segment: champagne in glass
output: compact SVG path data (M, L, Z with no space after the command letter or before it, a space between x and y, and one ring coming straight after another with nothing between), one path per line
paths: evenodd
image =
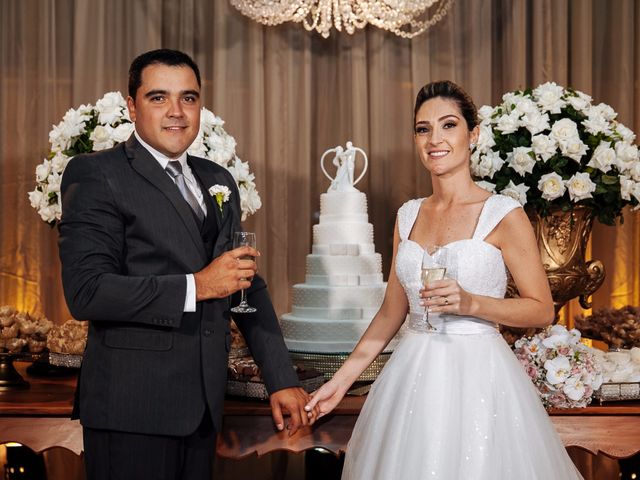
M447 251L446 247L438 246L428 246L423 253L422 266L422 272L421 279L424 286L426 287L428 283L444 279L446 273L447 259ZM427 331L432 331L437 329L429 322L429 310L426 305L423 314L423 322L424 326Z
M234 232L233 247L235 249L244 246L256 247L256 238L255 233L239 231L240 232ZM241 291L241 302L235 307L231 308L231 311L235 313L252 313L257 311L255 307L250 306L247 301L244 288ZM240 258L244 260L251 260L255 257L248 255Z

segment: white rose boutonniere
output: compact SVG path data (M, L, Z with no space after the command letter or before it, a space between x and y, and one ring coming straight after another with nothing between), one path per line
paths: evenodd
M231 194L231 190L226 186L217 184L211 187L210 187L208 191L211 196L215 198L217 204L220 210L221 214L223 213L223 204L229 200Z

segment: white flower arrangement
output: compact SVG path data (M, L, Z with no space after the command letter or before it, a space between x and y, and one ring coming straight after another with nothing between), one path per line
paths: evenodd
M514 345L514 352L537 388L541 399L545 407L566 408L586 407L591 401L594 392L599 389L603 381L603 377L600 366L597 361L595 351L580 342L581 334L576 328L569 331L563 325L554 325L532 337L524 337L516 341Z
M120 92L108 92L94 105L82 105L76 109L68 110L59 124L54 125L49 135L51 150L47 158L36 167L36 188L28 194L31 205L39 214L42 220L53 226L60 220L61 214L60 182L65 168L71 158L76 155L108 149L119 143L127 140L134 130L134 125L130 120L125 100ZM229 170L236 182L239 190L242 215L242 220L255 213L262 205L254 180L254 174L250 172L248 162L241 161L235 153L236 141L223 129L224 121L203 107L201 114L200 132L188 151L190 155L198 156L213 161Z
M485 106L479 109L480 133L478 142L472 153L471 170L479 185L492 192L508 195L536 210L544 216L553 204L567 210L578 204L590 207L601 223L614 225L618 216L622 219L622 209L628 204L636 209L640 207L640 158L637 145L633 145L636 136L630 129L615 120L617 115L611 107L603 103L594 105L590 96L578 91L562 88L551 81L533 89L506 93L497 107Z

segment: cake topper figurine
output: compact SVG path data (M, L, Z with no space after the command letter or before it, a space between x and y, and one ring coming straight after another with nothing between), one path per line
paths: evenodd
M363 178L368 166L368 160L364 151L358 147L354 147L351 141L348 141L344 150L341 145L326 151L321 158L321 168L323 172L332 183L327 191L357 191L355 185ZM335 177L330 176L326 170L324 164L324 159L330 153L336 153L332 163L337 168ZM354 181L354 176L356 156L359 151L364 159L363 169L360 175Z

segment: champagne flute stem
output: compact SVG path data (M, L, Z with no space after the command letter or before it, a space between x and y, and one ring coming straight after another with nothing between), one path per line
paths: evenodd
M241 297L240 304L241 306L245 306L246 305L245 290L246 289L241 289Z

